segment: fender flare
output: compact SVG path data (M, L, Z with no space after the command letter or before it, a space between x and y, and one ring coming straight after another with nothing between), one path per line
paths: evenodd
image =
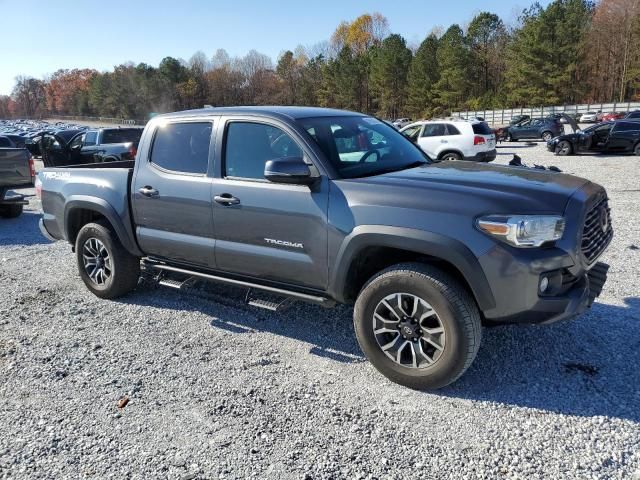
M345 292L348 273L352 262L365 247L382 247L399 248L446 261L455 267L462 275L471 289L480 309L484 311L495 307L495 300L488 281L478 260L468 247L458 240L440 234L403 227L397 227L378 225L357 226L344 240L338 251L334 264L336 268L330 274L331 295L342 303L346 303Z
M121 217L111 204L102 198L84 195L73 195L65 202L65 207L64 216L65 220L64 231L65 238L70 242L70 220L72 211L78 209L92 210L102 215L109 221L121 243L128 252L136 256L142 256L143 254L138 247L133 236L133 232L127 229Z

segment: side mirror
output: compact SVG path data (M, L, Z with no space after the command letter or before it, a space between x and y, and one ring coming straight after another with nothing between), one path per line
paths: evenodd
M316 181L317 177L313 176L309 167L302 157L285 157L267 161L265 166L264 177L268 180L275 183L296 184L310 185Z
M77 151L81 150L82 146L81 144L76 144L71 147L71 150Z

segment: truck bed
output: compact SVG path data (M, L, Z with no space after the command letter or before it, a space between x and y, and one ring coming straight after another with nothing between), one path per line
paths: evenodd
M9 148L0 148L0 190L11 188L25 188L33 186L33 178L32 178L29 164L30 154L27 149Z
M134 242L134 238L130 205L130 190L134 161L114 162L46 168L40 172L38 176L41 183L41 199L43 207L43 223L49 233L54 237L60 239L67 239L68 229L73 227L73 220L66 217L66 210L72 207L81 210L86 207L90 207L111 221L114 228L124 235L122 237Z

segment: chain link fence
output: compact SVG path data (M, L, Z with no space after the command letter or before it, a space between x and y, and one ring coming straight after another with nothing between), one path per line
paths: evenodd
M640 109L640 102L616 102L612 103L605 103L574 105L568 105L539 107L519 108L496 110L484 110L452 112L452 116L459 116L465 118L481 117L490 124L495 125L505 125L509 123L513 117L520 115L528 115L534 118L544 117L558 113L564 113L575 116L590 112L601 112L605 113L614 112L627 112Z

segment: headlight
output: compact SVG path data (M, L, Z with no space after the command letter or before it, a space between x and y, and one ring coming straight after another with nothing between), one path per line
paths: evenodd
M508 243L516 247L524 248L531 247L538 247L546 243L558 240L562 237L565 226L565 221L563 217L559 216L533 215L491 215L478 219L477 225L480 230L490 235Z

